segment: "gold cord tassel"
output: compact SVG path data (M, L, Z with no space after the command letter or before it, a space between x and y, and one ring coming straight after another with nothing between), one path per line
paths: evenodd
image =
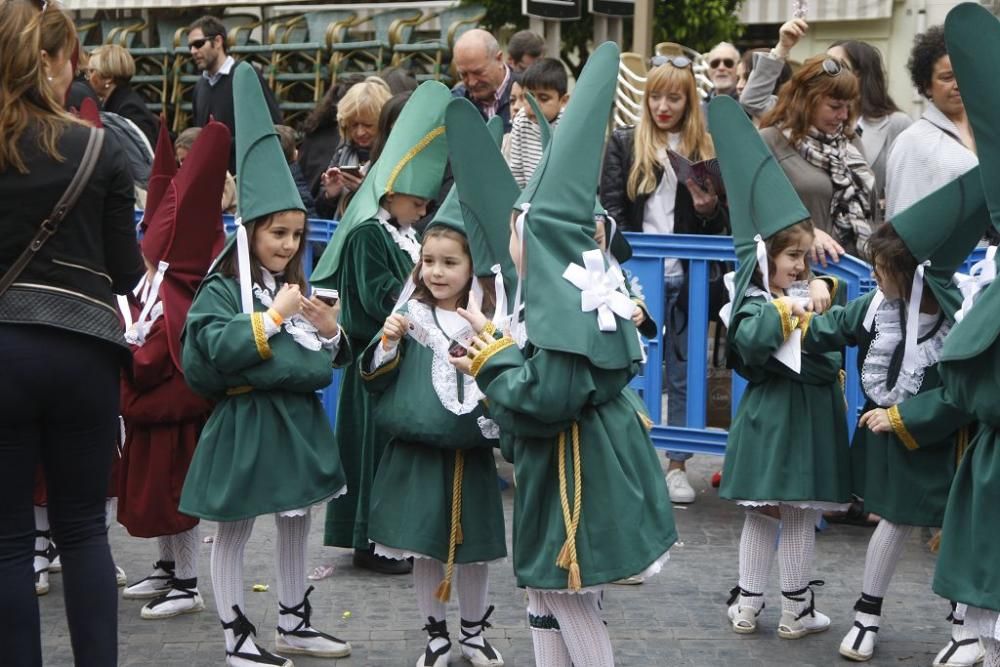
M445 577L436 589L435 596L440 602L449 602L451 594L451 583L454 572L456 546L463 542L461 524L462 492L462 483L464 467L464 454L463 450L456 450L455 455L455 466L453 478L452 506L451 511L451 523L448 556L446 567Z
M580 590L582 583L576 548L576 535L579 525L582 508L582 465L580 451L579 425L574 422L572 426L572 436L574 497L572 511L570 507L567 486L566 467L565 463L566 455L565 434L560 433L558 444L558 469L560 500L567 536L566 540L556 560L557 567L569 570L568 586L569 590Z

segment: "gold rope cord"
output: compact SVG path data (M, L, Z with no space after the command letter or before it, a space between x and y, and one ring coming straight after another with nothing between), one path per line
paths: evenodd
M580 451L579 425L575 422L571 426L572 437L574 495L572 511L570 509L567 486L566 467L566 442L565 433L560 433L558 443L558 475L561 506L567 535L566 540L556 560L556 566L569 571L568 582L568 590L581 590L582 584L576 548L576 538L582 510L582 465Z
M453 578L457 545L464 541L461 526L462 492L462 484L464 469L464 450L455 450L455 465L453 479L451 518L451 525L449 539L449 546L445 577L439 585L434 596L441 602L449 602L451 594L451 583Z

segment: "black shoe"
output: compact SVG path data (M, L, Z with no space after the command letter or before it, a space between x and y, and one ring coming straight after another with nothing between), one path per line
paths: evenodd
M353 564L355 568L365 569L382 574L396 575L401 574L409 574L412 570L412 563L407 560L397 560L374 554L374 545L368 550L355 549L353 557Z

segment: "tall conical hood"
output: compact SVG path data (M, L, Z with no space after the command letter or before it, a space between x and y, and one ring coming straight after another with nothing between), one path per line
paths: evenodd
M432 219L425 228L425 232L435 227L446 227L467 236L466 226L462 214L462 210L457 191L457 188L453 185L446 197L435 213Z
M996 81L996 67L1000 60L1000 21L984 7L976 3L968 2L954 7L947 15L945 23L945 36L948 54L962 94L962 100L974 135L984 189L994 227L1000 231L1000 158L1000 126L997 122L997 114L1000 107L1000 93Z
M924 272L924 279L949 317L953 318L961 302L961 296L953 281L953 275L967 258L989 226L990 220L979 166L921 199L889 221L918 262L931 262Z
M436 198L440 190L447 158L447 148L444 126L444 111L451 97L449 89L439 82L429 81L420 85L406 103L393 127L378 161L372 165L344 213L336 231L310 279L315 286L334 287L333 279L339 268L341 256L347 237L358 226L372 223L378 210L380 201L385 194L400 193L427 199Z
M159 289L170 354L177 368L181 368L181 335L189 309L198 288L224 241L221 204L231 146L231 135L228 127L212 120L202 129L183 165L168 186L149 221L142 242L142 255L155 266L162 262L166 264Z
M642 359L636 328L630 318L634 305L626 294L622 274L610 270L594 239L594 208L604 140L615 89L619 58L618 46L609 42L598 47L590 56L549 145L516 207L527 210L519 226L523 251L522 286L525 304L525 323L528 340L540 348L583 355L596 367L608 369L628 368Z
M233 84L238 200L238 214L245 224L276 212L296 209L306 211L281 147L280 139L270 115L259 77L250 64L243 62L236 66L233 77Z
M810 218L810 214L799 198L787 177L739 104L727 95L713 97L708 110L709 122L722 174L726 187L733 237L739 263L731 309L733 314L739 309L757 264L757 239L765 240L785 228Z
M446 132L448 139L449 154L455 181L453 192L457 192L461 207L461 214L465 223L476 274L482 278L492 275L491 267L500 264L506 289L511 292L516 284L517 277L509 252L510 228L510 213L520 191L496 143L495 129L499 128L502 133L502 121L497 117L484 125L481 115L468 100L457 98L449 103L446 113Z
M145 232L147 225L147 221L151 219L169 184L178 170L174 146L171 141L165 117L161 115L158 138L147 186L145 207L140 225L141 230Z

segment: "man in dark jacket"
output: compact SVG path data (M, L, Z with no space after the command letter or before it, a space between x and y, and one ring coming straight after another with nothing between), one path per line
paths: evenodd
M187 40L192 59L203 76L195 85L192 96L192 126L203 127L212 118L228 126L235 139L235 124L231 73L236 63L233 57L228 55L226 42L227 34L225 25L215 16L203 16L191 24ZM258 72L261 84L273 122L281 124L281 112L272 92ZM230 160L230 172L235 174L235 140Z
M486 120L498 115L503 119L505 135L511 131L510 102L510 89L517 76L503 60L503 54L496 39L489 32L479 29L474 29L463 34L454 45L453 60L461 82L452 88L452 96L470 99Z

